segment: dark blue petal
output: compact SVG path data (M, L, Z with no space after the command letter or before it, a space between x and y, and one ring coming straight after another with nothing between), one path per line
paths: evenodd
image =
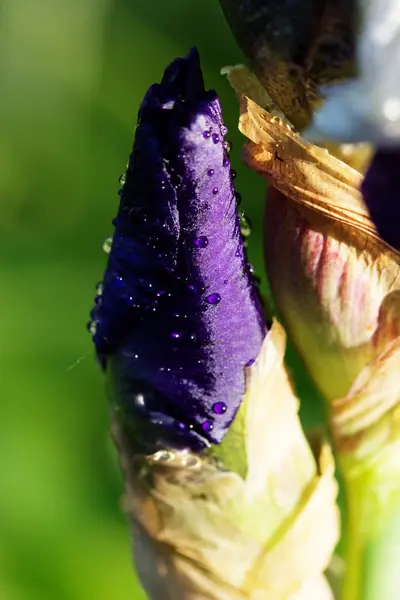
M236 201L229 160L224 143L225 128L218 99L215 93L205 91L197 53L193 49L186 58L174 61L165 72L162 83L151 87L142 102L134 146L127 170L102 294L96 305L94 339L101 362L110 374L117 399L140 424L137 433L144 447L154 441L199 449L222 440L240 405L245 389L245 368L258 354L264 335L264 327L259 300L248 269L236 209Z
M389 244L400 251L400 152L397 150L378 150L375 155L367 172L362 187L362 192L371 216L381 237Z

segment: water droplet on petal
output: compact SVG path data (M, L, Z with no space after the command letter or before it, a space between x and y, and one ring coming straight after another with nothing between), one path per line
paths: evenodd
M241 251L240 246L239 246L236 251L235 254L236 257L240 257L241 255Z
M228 128L224 125L222 125L221 130L222 135L225 136L228 132Z
M145 405L145 399L143 394L136 394L134 397L134 402L136 406L144 407Z
M210 169L207 171L207 175L210 177L213 176L215 172L214 169Z
M200 236L193 241L193 245L198 248L205 248L207 247L209 242L207 237L205 236Z
M245 365L245 367L249 367L253 365L255 362L255 358L253 358L249 360Z
M88 331L89 331L91 335L95 335L96 331L96 323L92 321L89 321L86 326Z
M224 147L228 153L230 153L232 149L233 145L231 141L228 140L224 142Z
M203 133L203 138L206 139L210 138L211 136L211 132L209 130L205 130Z
M175 339L180 339L182 336L182 334L178 332L172 332L171 335L172 338Z
M111 250L112 246L112 237L110 236L106 238L105 239L102 246L103 251L107 254L109 254Z
M178 430L182 431L186 431L187 429L187 425L182 422L175 421L175 426Z
M226 285L228 284L228 280L226 278L224 281L225 286Z
M166 290L159 290L156 294L157 297L160 297L166 294Z
M251 234L252 226L251 222L245 215L241 215L240 220L240 230L243 237L247 237Z
M208 421L203 422L202 427L202 428L205 432L209 432L213 430L214 426L212 422L207 420Z
M206 298L206 301L210 304L214 305L219 304L219 303L221 300L221 295L218 293L213 293Z
M217 133L213 133L215 134L212 134L212 139L214 143L215 144L216 144L220 141L220 137Z
M125 293L126 291L126 284L124 280L120 275L114 273L114 277L110 285L111 285L113 290L114 290L118 293Z
M187 286L189 290L190 291L196 294L200 294L204 289L203 285L197 282L193 282L195 283L191 283Z
M235 169L231 169L231 175L232 179L235 179L237 176L237 171Z
M214 195L218 194L219 189L216 187L214 187L212 191L213 196Z
M227 407L225 403L223 402L217 402L213 404L212 409L214 413L220 415L225 413L227 409Z
M230 160L228 158L224 158L223 162L223 166L225 167L229 167L230 165Z

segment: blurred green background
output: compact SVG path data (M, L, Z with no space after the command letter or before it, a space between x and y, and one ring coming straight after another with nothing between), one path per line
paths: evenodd
M130 566L130 538L120 506L122 483L108 432L107 410L101 375L96 366L86 325L96 282L101 279L106 257L100 249L117 207L118 176L125 170L139 103L148 86L159 79L167 63L196 44L200 51L207 86L218 90L234 147L232 159L238 171L237 188L254 225L249 257L262 275L261 224L264 184L239 164L240 134L235 131L238 111L234 94L219 73L221 66L244 61L223 19L217 0L194 2L171 0L2 0L0 12L0 224L1 232L0 357L1 389L0 482L0 600L120 600L144 598ZM321 413L309 404L302 404L306 422L318 422ZM303 394L308 384L300 377Z

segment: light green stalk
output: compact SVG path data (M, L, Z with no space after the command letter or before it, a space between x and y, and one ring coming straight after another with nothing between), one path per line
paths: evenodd
M393 343L362 371L347 396L332 403L331 421L339 458L339 464L345 484L347 515L345 531L347 546L347 573L344 584L343 600L390 600L398 597L400 580L400 367L400 339Z

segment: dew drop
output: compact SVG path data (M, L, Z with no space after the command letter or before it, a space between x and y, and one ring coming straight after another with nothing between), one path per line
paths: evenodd
M230 162L229 158L224 158L223 162L223 166L225 167L229 167L230 166Z
M172 332L171 334L171 338L176 339L176 340L181 338L182 336L182 334L178 332Z
M173 172L172 172L170 176L170 180L172 184L175 188L177 188L181 185L182 181L182 176L175 172L175 171Z
M255 359L253 358L249 360L245 365L245 367L249 367L253 365L255 363Z
M134 402L136 406L144 407L145 405L145 399L143 394L136 394L134 397Z
M206 248L208 245L209 241L207 237L205 236L200 236L193 241L193 245L198 248Z
M210 177L212 177L213 176L215 172L214 169L210 169L207 171L207 175Z
M199 283L197 282L192 283L188 284L188 290L192 292L192 293L199 294L204 290L203 286Z
M236 257L240 257L241 255L241 251L239 246L236 250L235 255Z
M223 402L217 402L213 404L212 409L215 414L220 415L225 413L227 409L227 407L225 403Z
M112 282L112 286L118 291L125 291L126 289L126 284L123 278L119 275L115 274Z
M221 133L224 137L228 132L228 128L224 125L222 125L221 129Z
M235 179L237 176L237 171L235 169L231 169L231 175L232 179Z
M214 195L217 195L219 190L217 187L214 187L212 191L213 196Z
M214 143L215 144L219 143L220 139L220 137L217 133L213 133L215 134L212 134L212 139Z
M224 281L225 286L226 285L228 284L228 280L226 278Z
M231 141L227 140L228 141L224 142L224 147L228 153L230 153L232 149L233 145Z
M209 432L213 430L214 428L214 426L212 422L207 420L208 421L203 422L202 427L202 428L205 432Z
M177 429L181 431L185 431L187 430L187 426L183 422L179 422L177 420L174 424Z
M166 294L166 290L160 290L156 293L156 297L160 297Z
M221 301L221 295L218 293L213 293L206 298L206 300L209 304L216 305Z
M241 215L240 222L240 230L243 237L247 237L251 234L252 226L251 222L245 215Z
M112 246L112 237L110 236L106 238L105 239L102 246L103 251L107 254L109 254L111 250Z
M209 130L205 130L203 133L203 138L206 139L210 138L211 136L211 132Z
M88 331L89 331L91 335L95 335L96 331L96 323L92 321L89 321L86 326Z

